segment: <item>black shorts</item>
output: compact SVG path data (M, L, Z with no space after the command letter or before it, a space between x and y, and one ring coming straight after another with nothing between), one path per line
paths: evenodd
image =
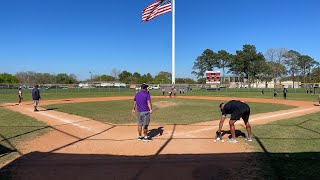
M230 120L240 120L241 117L244 121L244 122L248 122L250 114L250 108L247 108L240 111L237 111L232 113L231 116Z

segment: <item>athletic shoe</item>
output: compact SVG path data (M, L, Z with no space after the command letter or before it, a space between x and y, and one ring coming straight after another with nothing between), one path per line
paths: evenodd
M252 138L251 137L247 137L245 138L248 142L252 142Z
M218 140L222 140L222 136L220 131L219 133L217 130L215 139Z
M140 136L138 137L138 141L144 140L142 139L145 137Z
M143 140L144 142L148 142L153 140L149 137L144 137Z
M235 143L239 142L238 141L232 138L230 139L228 139L227 142Z
M34 110L34 112L39 112L39 110Z

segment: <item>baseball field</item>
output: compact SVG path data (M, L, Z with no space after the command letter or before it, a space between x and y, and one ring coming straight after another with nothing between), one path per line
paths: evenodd
M25 92L23 105L15 105L16 98L9 90L1 92L0 123L0 147L1 179L134 179L276 179L281 178L314 179L318 177L320 153L320 107L316 105L316 97L297 92L289 95L287 100L280 97L273 99L271 93L267 91L263 96L257 91L250 91L191 92L172 98L160 96L160 91L151 91L153 108L150 126L148 134L154 139L150 142L142 142L137 140L136 117L131 115L134 91L117 90L112 92L95 90L79 92L63 91L64 90L43 92L40 104L40 112L34 112L29 92ZM239 143L220 142L214 143L213 139L218 126L220 114L218 104L233 99L241 100L249 104L252 110L250 121L252 126L253 142L248 142L243 138L246 133L243 121L237 121L236 126ZM226 140L230 134L228 122L226 119L223 129L226 134L222 137Z

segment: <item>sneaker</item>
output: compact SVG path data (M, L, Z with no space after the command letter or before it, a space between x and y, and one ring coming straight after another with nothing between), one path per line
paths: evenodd
M252 138L251 137L246 137L245 140L249 141L247 142L252 142Z
M235 139L231 138L232 139L228 139L227 142L235 143L239 142Z
M138 137L138 141L144 140L142 139L145 137L140 136Z
M34 110L34 112L39 112L39 110Z
M144 142L148 142L153 140L149 137L144 137L143 140Z

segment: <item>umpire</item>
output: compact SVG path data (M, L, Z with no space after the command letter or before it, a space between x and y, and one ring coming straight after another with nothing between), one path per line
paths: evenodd
M246 126L247 131L248 135L246 139L246 140L251 141L252 141L251 134L251 127L249 123L250 109L250 108L246 103L236 100L231 100L225 104L223 103L220 104L219 107L222 113L221 116L218 133L221 134L221 130L223 126L223 124L227 114L231 114L231 117L229 122L230 128L230 130L232 137L231 139L228 139L228 142L232 142L234 143L238 142L236 139L235 131L235 127L234 123L241 118L242 118Z

